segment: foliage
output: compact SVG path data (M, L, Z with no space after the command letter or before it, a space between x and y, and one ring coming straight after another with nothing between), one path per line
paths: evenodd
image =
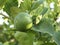
M0 13L0 15L3 15L5 17L2 19L7 20L8 20L8 24L9 22L8 26L6 23L3 23L3 25L0 25L0 45L60 45L60 8L59 10L60 6L60 1L58 0L0 0L0 9L4 9L2 10L4 11L10 16L8 17ZM30 25L28 26L32 28L26 29L26 25L30 24L31 22L32 26ZM13 25L13 28L10 26Z

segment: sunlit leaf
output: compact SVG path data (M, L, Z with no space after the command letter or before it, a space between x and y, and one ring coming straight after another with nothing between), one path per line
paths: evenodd
M32 10L38 8L36 7L40 7L38 6L44 2L44 0L38 0L34 2L33 3L31 9Z
M32 0L23 0L23 1L20 5L20 9L24 10L22 11L27 11L31 9Z
M41 12L41 15L43 15L47 12L48 8L46 7L45 6Z
M3 4L4 6L7 0L0 0L0 9L3 8Z
M9 45L9 42L4 42L4 44L2 45Z
M35 15L36 16L40 15L40 14L43 9L42 10L43 6L42 4L42 6L40 5L39 7L34 10L33 9L30 13L33 17Z

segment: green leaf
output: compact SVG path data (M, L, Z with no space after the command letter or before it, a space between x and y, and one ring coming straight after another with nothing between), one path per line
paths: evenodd
M40 7L38 6L44 2L44 0L39 0L34 2L33 3L31 9L32 10L36 9L38 7Z
M43 41L38 41L34 42L34 45L42 45L43 43Z
M4 42L4 44L2 45L9 45L9 42Z
M21 45L33 45L33 39L34 39L33 35L32 35L28 33L23 32L19 32L17 31L14 36L19 43Z
M48 8L46 7L45 6L41 12L41 15L43 15L47 12Z
M60 31L60 22L56 24L56 31Z
M5 11L10 15L11 15L11 13L10 8L15 6L16 8L18 5L18 4L17 0L8 0L5 5L4 10Z
M33 15L37 16L40 15L40 14L43 9L42 10L43 6L42 4L42 6L40 5L39 7L31 11L30 14Z
M14 17L19 13L22 11L17 7L14 6L10 8L10 13L11 11L10 15L12 15Z
M4 7L3 6L6 2L8 0L0 0L0 9Z
M52 24L50 19L43 18L43 20L42 18L39 24L34 26L33 28L32 26L32 30L40 32L47 33L51 35L54 33L54 26Z
M23 2L21 2L20 7L20 9L24 10L22 11L27 11L31 9L32 0L23 0Z
M55 32L53 36L53 40L54 39L56 44L59 45L60 45L60 31L56 32Z

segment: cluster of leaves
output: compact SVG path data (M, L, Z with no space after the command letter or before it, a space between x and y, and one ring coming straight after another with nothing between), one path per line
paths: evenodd
M59 1L57 0L0 0L0 9L2 9L7 12L7 15L8 13L9 17L7 17L9 21L9 25L3 24L5 25L0 26L0 45L60 45L60 28L58 27L60 27L59 23L60 25L60 21L58 24L57 19L58 18L60 13L58 12L60 12L59 8L60 4L59 6ZM16 17L18 13L21 13L19 12L24 12L30 14L32 18L33 25L32 28L27 31L23 32L19 31L14 28L13 28L8 27L12 24L14 24L14 22L13 22L15 15ZM51 3L54 2L54 8L52 8L50 7L50 3Z

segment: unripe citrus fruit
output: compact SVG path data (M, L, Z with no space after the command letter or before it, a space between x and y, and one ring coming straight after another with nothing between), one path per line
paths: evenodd
M15 17L14 21L14 25L17 30L22 30L23 31L31 28L32 26L32 21L30 15L27 13L20 13Z

